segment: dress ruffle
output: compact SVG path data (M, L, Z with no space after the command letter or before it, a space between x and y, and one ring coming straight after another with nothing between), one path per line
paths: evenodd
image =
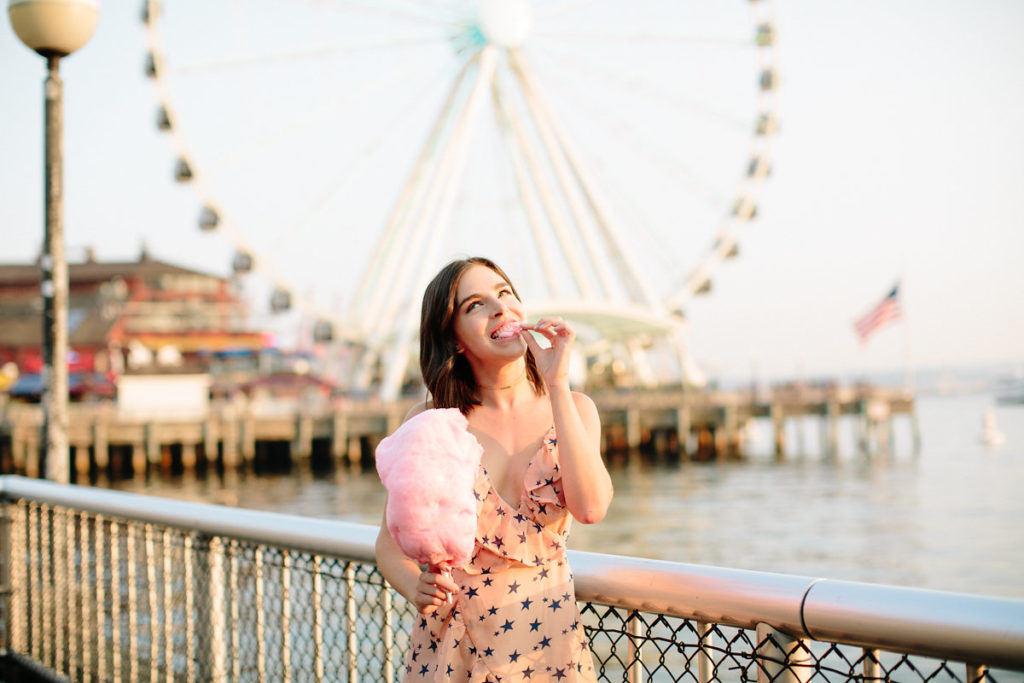
M509 566L542 566L563 554L571 520L565 506L560 470L556 454L557 441L553 427L545 436L543 445L532 458L524 475L524 490L516 507L501 498L482 464L474 485L474 492L478 502L478 530L477 545L470 563L463 568L469 574L478 574L484 571L496 571Z

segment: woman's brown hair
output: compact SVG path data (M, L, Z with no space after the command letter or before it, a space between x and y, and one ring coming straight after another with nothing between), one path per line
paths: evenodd
M432 397L434 408L458 408L464 415L480 402L478 387L470 365L462 354L457 353L454 329L455 308L458 285L464 273L470 268L477 265L486 267L496 273L508 284L516 298L520 298L514 286L503 270L490 260L483 257L472 257L454 261L442 268L426 288L422 300L420 335L420 366L425 385ZM527 349L525 357L528 380L537 394L544 393L544 385L531 350Z

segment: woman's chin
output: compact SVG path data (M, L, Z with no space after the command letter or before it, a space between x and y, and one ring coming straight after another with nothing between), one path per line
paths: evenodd
M492 340L491 348L497 353L506 356L518 357L523 355L528 348L526 343L522 338L518 336L505 339L498 339Z

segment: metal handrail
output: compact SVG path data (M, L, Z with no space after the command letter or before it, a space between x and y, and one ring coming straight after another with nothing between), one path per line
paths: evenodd
M902 652L1024 671L1024 601L983 596L651 560L569 550L579 600L745 628L767 625L791 636ZM375 564L376 526L180 501L5 475L0 477L0 499L20 499L214 535L218 535Z

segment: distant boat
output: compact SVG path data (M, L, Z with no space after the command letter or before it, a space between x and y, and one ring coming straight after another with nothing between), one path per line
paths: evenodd
M995 391L995 398L998 403L1005 404L1024 404L1024 373L1017 373L1003 378L996 384Z
M998 429L994 412L989 407L984 414L980 439L985 446L992 447L996 447L1002 445L1005 441L1005 435Z

